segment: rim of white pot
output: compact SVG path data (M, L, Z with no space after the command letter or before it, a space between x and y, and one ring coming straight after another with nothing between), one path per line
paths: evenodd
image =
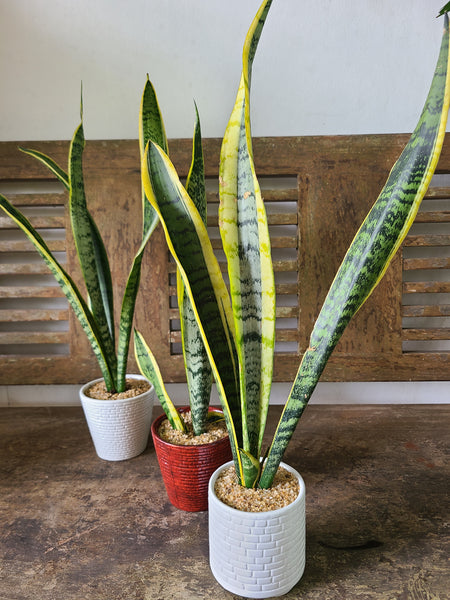
M221 503L224 511L228 511L230 514L237 513L248 512L253 515L269 515L275 517L280 513L285 512L288 507L292 507L301 502L306 492L306 487L303 479L296 469L281 461L280 465L295 476L298 480L299 484L299 492L295 500L289 504L280 508L267 511L244 511L230 506L220 500L216 494L214 489L215 483L220 473L225 469L234 464L234 461L230 461L217 468L212 475L209 482L209 490L215 500Z
M95 384L99 382L104 381L104 377L97 378L86 383L81 386L80 391L80 395L83 401L88 401L94 403L114 403L118 404L123 403L127 403L138 398L139 398L145 394L152 393L154 389L153 385L150 382L146 377L140 374L127 374L125 378L130 379L143 380L148 382L150 386L148 390L145 391L138 395L125 398L119 398L103 399L93 398L87 395L86 396L86 391Z

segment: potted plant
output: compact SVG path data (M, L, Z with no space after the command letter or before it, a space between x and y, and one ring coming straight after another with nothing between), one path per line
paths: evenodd
M86 301L72 278L51 252L46 243L24 215L0 194L0 206L24 232L46 263L69 301L81 326L89 341L100 368L102 378L86 384L80 389L80 397L97 453L102 458L108 460L123 460L140 454L146 447L149 435L154 397L154 388L140 375L127 376L127 365L131 332L144 252L147 243L158 222L157 214L143 195L143 220L142 241L131 267L123 296L117 338L117 350L114 318L113 281L108 258L100 233L87 206L83 173L82 159L85 143L81 105L81 122L74 133L69 150L67 173L50 158L38 151L21 149L47 166L69 192L69 210L73 237L88 297ZM166 149L166 139L160 112L152 86L147 79L142 98L140 112L140 150L142 154L149 139Z
M232 458L229 439L227 435L222 412L209 406L212 386L212 372L208 357L192 307L189 297L186 293L182 278L178 270L177 275L177 294L180 317L182 346L189 401L189 405L177 410L169 396L156 359L140 332L135 331L134 340L136 361L142 374L152 383L164 413L153 422L151 429L153 441L169 500L177 508L188 511L202 511L208 508L208 484L213 471ZM186 183L186 187L205 226L207 221L207 207L200 121L196 108L196 122L194 131L191 164Z
M347 324L378 284L412 223L438 161L445 133L450 94L449 75L449 36L447 14L439 58L425 107L410 140L392 169L385 185L350 246L335 277L312 331L309 346L303 356L294 382L270 446L262 457L262 440L269 403L274 347L275 293L267 221L253 163L249 111L249 96L252 61L271 0L264 0L246 36L243 54L243 69L236 101L223 141L220 168L220 224L222 241L228 264L230 295L227 290L204 225L193 202L163 149L150 142L144 155L142 172L145 194L160 217L171 253L175 260L191 303L212 368L229 434L233 455L232 468L237 491L264 496L275 490L275 477L290 478L289 469L279 470L282 456L328 360ZM280 595L288 591L302 575L304 564L304 483L294 472L293 481L298 490L297 499L286 507L260 512L249 512L228 506L217 495L216 483L225 465L211 477L209 515L211 568L218 581L231 592L257 598ZM285 515L291 507L295 516Z

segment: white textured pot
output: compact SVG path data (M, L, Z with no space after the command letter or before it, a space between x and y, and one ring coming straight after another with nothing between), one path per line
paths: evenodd
M209 529L210 567L217 581L227 590L235 594L249 598L268 598L285 594L301 579L305 565L305 484L299 473L284 463L280 464L298 478L300 488L299 495L293 503L280 509L264 512L245 512L230 507L219 500L214 491L215 482L220 472L234 462L229 462L215 471L210 480L209 487Z
M113 461L125 460L136 456L142 453L147 445L152 419L152 413L155 394L153 386L150 386L149 390L133 398L106 400L101 400L88 397L85 392L91 385L103 379L98 379L85 384L80 391L80 398L91 436L98 456L104 460ZM130 375L129 378L147 380L142 375Z

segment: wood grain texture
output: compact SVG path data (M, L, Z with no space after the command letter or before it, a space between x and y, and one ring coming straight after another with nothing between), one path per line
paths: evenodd
M100 460L95 453L81 408L1 409L0 414L0 599L122 600L230 600L232 596L216 583L209 568L207 512L187 513L175 509L168 501L152 444L136 459L113 463ZM446 453L450 407L446 406L311 406L307 408L284 459L302 474L306 485L307 556L304 577L284 598L288 600L448 600L448 485L450 469ZM275 427L281 407L270 407L268 433Z
M269 224L273 227L272 240L275 270L281 276L277 279L278 313L277 342L294 344L294 350L279 349L275 358L275 381L292 381L319 309L348 245L370 207L377 197L392 166L409 138L405 135L341 136L255 138L254 155L258 175L264 183L263 196L270 205ZM410 298L417 294L449 294L448 257L403 257L400 250L377 289L348 326L321 379L330 381L393 380L445 380L450 378L450 352L404 352L402 343L410 338L448 340L448 325L427 330L419 324L406 331L402 328L402 317L448 317L448 301L432 303L402 301L403 295ZM88 205L98 223L113 265L116 318L131 261L139 243L141 223L141 198L138 143L134 140L87 141L84 159ZM169 261L162 231L158 227L146 251L136 314L136 323L157 356L165 381L184 381L183 357L173 354L173 344L179 344L176 309L170 303L175 291L173 275L176 267ZM68 335L70 350L68 356L18 355L0 355L0 384L35 383L80 383L98 376L99 372L85 337L70 310ZM4 262L1 257L16 252L27 256L31 246L25 241L4 237L11 227L0 217L0 301L32 298L57 298L61 296L58 288L40 284L32 287L11 284L11 277L36 276L47 273L46 267L38 262ZM1 142L0 147L0 185L17 182L33 184L53 181L44 167L29 156L19 152L15 142ZM50 246L56 251L67 251L67 269L80 284L80 274L71 239L67 216L34 217L39 225L48 228L66 226L66 239L50 240ZM432 233L412 233L405 241L405 248L450 248L450 233L440 230ZM67 202L67 197L58 191L53 194L46 192L15 194L14 201L20 206L56 206ZM171 157L181 176L187 176L190 163L191 140L169 140ZM40 142L21 142L21 146L36 148L53 157L64 167L67 161L68 141L44 141ZM213 180L217 178L221 140L205 139L204 146L206 176ZM419 213L417 222L445 227L448 222L448 206L440 211L435 208ZM439 269L444 275L438 280L403 281L403 273ZM427 194L429 200L450 198L450 189L438 182ZM450 144L445 142L437 173L450 173ZM218 194L213 191L207 194L213 208L208 225L216 226ZM0 323L7 323L9 335L17 307L8 306ZM285 179L287 184L275 190L268 182ZM296 203L297 211L283 211L283 203ZM21 324L32 321L32 314L18 319ZM137 369L131 355L128 370ZM23 327L17 340L24 341ZM289 328L283 319L294 321ZM220 247L219 238L213 244Z

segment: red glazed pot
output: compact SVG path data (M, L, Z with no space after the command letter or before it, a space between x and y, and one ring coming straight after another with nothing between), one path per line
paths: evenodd
M211 443L194 446L177 445L167 442L159 437L158 430L161 423L167 417L164 413L152 423L151 431L155 449L163 479L170 502L176 507L182 510L194 512L208 510L208 485L210 477L217 468L232 459L230 443L228 437ZM190 407L182 407L179 412L187 412ZM221 412L210 406L209 411Z

